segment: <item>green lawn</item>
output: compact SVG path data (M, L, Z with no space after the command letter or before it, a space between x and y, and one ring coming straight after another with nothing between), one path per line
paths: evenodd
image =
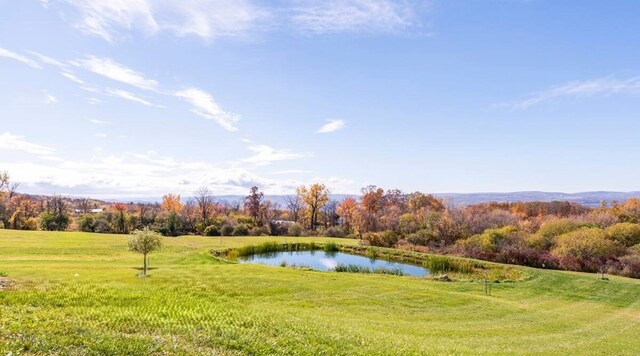
M494 284L492 296L484 296L480 283L466 282L445 283L410 277L323 272L245 264L224 264L207 255L210 249L255 244L274 239L270 237L224 237L222 244L219 238L193 237L166 238L164 250L150 256L150 277L145 279L136 277L143 257L126 250L127 236L71 233L23 232L0 230L0 270L15 282L14 288L0 292L0 353L117 354L179 353L188 354L493 354L497 353L598 354L640 354L640 283L636 280L613 277L611 281L600 281L593 275L552 271L527 270L533 276L525 282ZM323 238L287 238L288 241L329 241ZM332 239L339 243L356 243L352 240Z

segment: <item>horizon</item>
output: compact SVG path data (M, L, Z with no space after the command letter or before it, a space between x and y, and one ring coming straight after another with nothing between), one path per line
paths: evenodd
M254 185L269 195L291 195L297 186L320 182L337 194L356 194L366 185L436 194L636 192L640 190L640 167L631 165L640 149L637 98L640 93L640 52L629 50L640 43L634 34L640 30L634 14L640 11L640 3L628 0L605 4L595 1L560 3L550 1L474 2L363 0L327 1L200 0L188 3L48 0L8 2L1 5L0 66L0 117L5 118L0 133L0 165L26 194L102 197L157 197L173 192L187 197L203 185L217 195L243 195Z

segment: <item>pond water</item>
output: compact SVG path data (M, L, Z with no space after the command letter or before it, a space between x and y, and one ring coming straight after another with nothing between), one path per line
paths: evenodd
M373 270L377 268L394 269L398 269L402 271L404 275L417 276L425 276L430 274L430 271L424 267L378 259L371 259L367 257L339 252L311 251L285 251L279 252L260 254L239 258L240 263L254 263L279 266L284 263L288 266L303 266L322 271L329 271L334 270L337 265L355 265Z

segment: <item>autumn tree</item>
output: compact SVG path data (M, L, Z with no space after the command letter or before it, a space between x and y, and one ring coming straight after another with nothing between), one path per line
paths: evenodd
M159 249L162 244L162 236L156 232L153 231L148 228L143 229L135 231L132 235L129 240L128 245L129 250L143 254L143 276L147 275L148 258L148 254Z
M344 199L337 205L336 212L342 219L343 223L345 226L347 233L350 232L351 226L354 220L356 212L357 207L357 203L355 199L351 197L348 197Z
M365 231L377 231L378 229L379 218L383 208L383 204L384 190L374 185L372 185L362 188L362 193L360 207L363 221L363 227Z
M431 195L429 195L419 192L414 193L410 194L407 204L409 211L415 214L423 214L428 211L441 212L445 210L445 206L441 200Z
M168 194L163 196L162 205L162 209L168 212L179 213L180 213L183 208L183 206L180 200L180 195L172 194Z
M320 210L329 200L329 191L324 184L314 183L308 188L304 185L297 188L297 194L299 198L307 207L307 211L310 221L310 229L315 230L318 223L318 214Z
M37 220L36 218L41 210L41 204L35 201L31 200L28 196L19 194L20 195L15 195L9 199L7 206L7 213L9 217L7 222L7 226L12 229L27 230L33 230L37 229Z
M261 212L262 208L262 204L264 197L264 192L259 192L259 188L257 186L253 186L250 190L250 194L244 198L244 208L248 215L253 218L254 222L258 222Z

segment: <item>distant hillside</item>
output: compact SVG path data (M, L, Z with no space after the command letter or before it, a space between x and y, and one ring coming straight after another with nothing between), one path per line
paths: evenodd
M456 205L465 204L465 205L490 202L510 202L541 201L545 202L552 201L567 201L581 204L586 206L595 207L599 206L603 200L609 202L614 201L623 201L633 197L640 197L640 191L630 192L614 192L602 191L571 193L553 192L525 191L523 192L493 193L445 193L433 194L436 196L447 200ZM221 195L215 197L219 201L235 201L242 200L245 196L237 195ZM265 198L272 201L281 204L284 208L286 195L266 195ZM349 196L357 197L357 195L343 194L332 194L330 199L337 200L341 200ZM161 199L133 199L133 201L146 202L156 202Z
M448 200L455 204L474 204L486 202L502 202L547 201L567 201L581 204L587 206L594 207L599 206L603 200L609 202L614 201L623 201L633 197L640 197L640 191L630 192L612 192L602 191L574 193L546 192L531 191L527 192L491 193L456 193L434 194L434 195Z

